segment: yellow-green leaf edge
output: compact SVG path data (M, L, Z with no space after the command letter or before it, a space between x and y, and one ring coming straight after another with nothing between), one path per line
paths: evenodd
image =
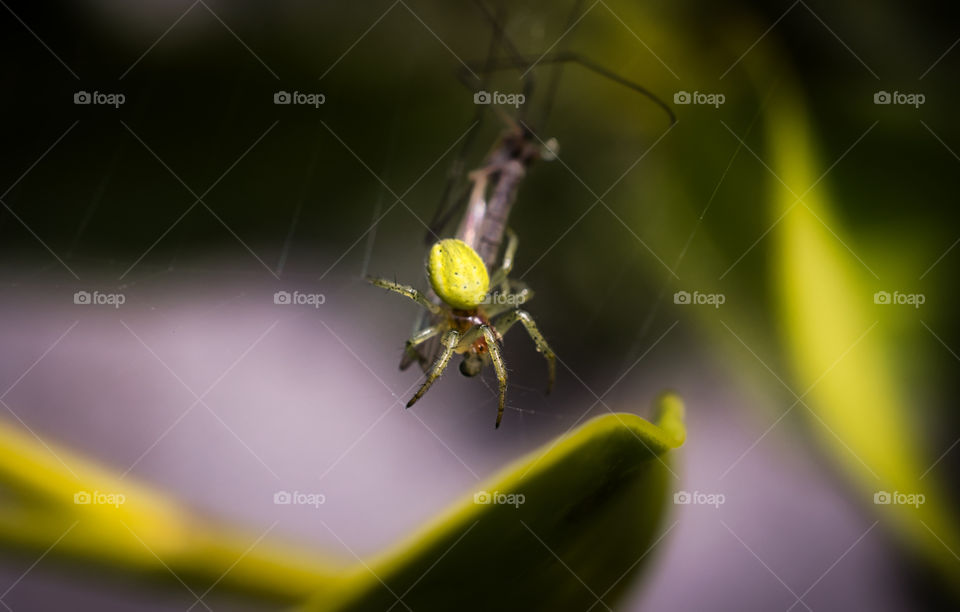
M610 603L631 583L627 575L640 569L640 561L665 531L662 522L671 485L676 476L663 457L686 439L683 401L671 392L659 397L657 425L632 414L617 413L601 416L517 460L480 485L477 490L507 494L526 493L528 500L520 507L475 504L471 494L390 549L357 566L340 593L319 592L303 610L341 611L395 608L432 609L481 610L497 604L512 609L563 609L567 606L592 605L612 581L617 585L603 600ZM593 509L574 524L578 531L552 540L549 522L569 507ZM544 562L519 577L510 572L509 562L525 554ZM589 497L591 482L606 494L624 496L618 506L609 508ZM578 565L576 544L572 552L563 550L579 537L590 547L587 570ZM515 544L513 554L505 554L503 565L484 563L489 551ZM490 538L478 533L484 520L512 530L513 539L498 528ZM550 498L530 499L531 490L542 490L546 483ZM562 486L564 475L578 488L571 493ZM584 473L571 475L571 466L582 465ZM619 515L613 520L605 520L604 510ZM459 564L456 555L470 557Z

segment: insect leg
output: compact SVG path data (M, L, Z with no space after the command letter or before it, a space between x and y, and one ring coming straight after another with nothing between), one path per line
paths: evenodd
M513 264L519 240L517 234L511 229L507 227L506 231L508 238L507 246L505 250L501 266L493 275L490 282L491 286L501 285L501 292L505 294L510 290L507 284L507 279L513 267Z

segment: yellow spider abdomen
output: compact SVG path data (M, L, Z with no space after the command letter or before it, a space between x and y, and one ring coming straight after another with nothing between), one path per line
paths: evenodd
M427 273L431 286L440 299L455 309L472 310L483 302L489 288L489 277L485 264L475 250L459 239L444 239L434 244L429 253L427 264Z

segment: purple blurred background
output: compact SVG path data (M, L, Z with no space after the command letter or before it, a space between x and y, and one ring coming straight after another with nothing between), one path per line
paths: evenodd
M516 375L503 428L494 431L495 396L488 372L486 386L457 375L444 376L414 410L401 407L420 373L397 371L397 333L408 326L416 308L378 292L347 273L331 275L321 307L273 304L277 283L249 269L247 260L215 260L175 269L119 289L128 298L120 308L73 304L74 285L59 282L54 271L26 274L30 280L3 287L3 350L0 367L8 386L65 334L5 399L20 419L43 439L69 448L162 489L207 516L247 527L253 540L263 532L348 559L373 553L399 539L510 460L567 430L595 401L573 374L561 369L556 392L547 398L540 389L543 363L520 333L507 343L507 359ZM688 408L689 436L678 457L676 490L723 494L723 505L673 505L663 529L666 535L651 552L653 562L624 609L685 610L787 609L799 594L811 609L903 610L905 599L894 552L817 456L781 422L752 447L774 419L768 405L783 399L730 387L725 365L709 356L679 326L665 335L605 400L612 409L648 416L650 399L665 388L681 389ZM12 609L49 609L69 604L80 609L180 609L193 602L188 593L137 591L105 577L78 578L54 562L40 562L4 598ZM272 495L279 490L321 493L326 500L320 507L274 505ZM622 373L599 371L580 376L598 394ZM4 560L3 581L10 585L30 566L27 561ZM309 292L312 287L287 280L281 288ZM650 333L649 346L670 326ZM215 590L207 603L218 608ZM597 405L589 415L607 412Z

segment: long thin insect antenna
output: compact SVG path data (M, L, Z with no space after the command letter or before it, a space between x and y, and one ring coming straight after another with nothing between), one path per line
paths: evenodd
M483 0L473 0L489 22L495 34L496 39L500 42L508 57L507 61L512 62L517 70L524 70L526 66L523 61L522 55L505 31L502 10L500 15L494 15ZM523 78L523 94L526 99L531 99L534 87L534 76L532 72L527 72ZM518 114L522 121L527 107L522 107ZM488 66L487 71L488 75L496 70Z
M565 51L538 58L522 58L527 68L534 67L539 64L574 63L592 72L630 89L645 97L654 103L666 113L670 120L671 125L676 122L676 117L671 108L662 99L645 87L618 74L577 53ZM500 62L488 69L494 71L516 70L516 66L512 63ZM483 69L476 66L477 71Z
M560 78L562 73L563 63L558 62L553 64L543 104L542 115L538 124L540 130L544 130L546 125L547 120L551 114L556 95L559 88ZM584 3L584 0L578 0L574 4L568 16L567 22L564 27L565 32L571 30L575 25ZM563 44L566 46L568 39L564 39Z

